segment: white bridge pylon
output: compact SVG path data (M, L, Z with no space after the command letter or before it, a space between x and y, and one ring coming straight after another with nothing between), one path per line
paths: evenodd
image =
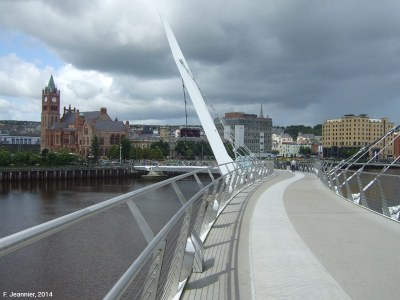
M193 104L207 137L216 159L219 165L234 162L228 154L220 137L199 89L195 81L186 61L176 40L171 28L166 20L160 15L161 20L163 24L169 45L176 64ZM229 168L233 167L232 163L220 168L222 175L229 173Z

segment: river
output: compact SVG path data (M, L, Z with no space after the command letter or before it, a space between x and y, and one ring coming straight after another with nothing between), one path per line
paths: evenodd
M145 247L146 243L128 207L124 204L89 219L8 255L0 258L0 296L5 292L9 295L13 292L51 293L53 299L101 299L113 285ZM139 179L127 178L99 179L71 181L27 182L2 183L0 197L0 238L19 231L78 210L153 183ZM167 186L138 199L136 203L155 234L160 230L179 208L180 204L171 187ZM196 182L187 182L181 187L187 195L193 193Z

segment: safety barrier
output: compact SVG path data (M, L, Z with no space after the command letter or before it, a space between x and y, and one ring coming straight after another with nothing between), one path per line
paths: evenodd
M355 168L349 169L344 166L337 168L334 163L326 162L321 162L315 165L315 170L323 184L339 195L357 204L365 207L395 220L399 222L400 206L400 166L391 166L392 174L387 174L387 165L373 165L370 172L360 171L365 169L361 164Z
M104 299L118 299L122 297L127 297L131 299L171 299L176 297L180 294L187 279L192 272L203 272L203 243L215 220L233 196L245 187L273 173L273 164L269 162L249 161L244 163L233 163L217 166L221 168L231 170L228 174L218 177L212 174L210 167L208 171L208 177L198 176L199 170L162 181L111 199L0 239L0 257L6 255L30 244L68 228L72 225L109 210L117 205L124 204L129 208L148 245L144 250L135 260L107 294ZM135 202L137 198L158 189L171 186L182 205L179 210L159 232L155 234L139 209ZM199 190L189 198L182 191L181 187L189 179L196 180Z
M361 163L355 164L351 164L351 169L348 164L330 161L310 160L296 162L296 170L304 172L315 173L323 184L338 195L343 197L357 204L400 222L400 164L385 164L371 163L365 164ZM275 168L280 169L289 169L290 162L275 162ZM392 174L388 174L389 170L392 170ZM364 171L367 169L371 171Z

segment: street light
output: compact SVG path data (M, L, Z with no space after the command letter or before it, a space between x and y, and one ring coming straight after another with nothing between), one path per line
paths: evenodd
M120 164L122 164L122 154L121 156L122 152L122 144L120 144L120 157L119 161L120 159Z

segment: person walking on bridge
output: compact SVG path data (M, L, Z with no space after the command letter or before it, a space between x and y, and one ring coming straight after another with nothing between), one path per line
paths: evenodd
M296 168L296 161L294 158L291 162L291 168L292 172L294 172Z

